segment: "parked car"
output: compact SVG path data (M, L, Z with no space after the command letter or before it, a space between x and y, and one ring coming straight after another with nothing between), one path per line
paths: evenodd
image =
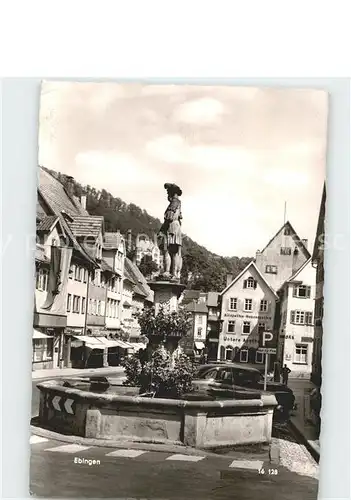
M227 363L219 364L213 364L203 365L199 367L192 383L194 393L201 397L212 399L234 398L243 399L259 397L263 394L273 393L277 400L278 406L276 410L287 417L294 406L295 401L295 397L291 389L283 384L269 380L267 382L266 391L264 391L264 377L258 369L234 363Z

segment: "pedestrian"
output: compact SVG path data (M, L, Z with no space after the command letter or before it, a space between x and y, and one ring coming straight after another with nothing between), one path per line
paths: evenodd
M282 374L283 384L286 385L287 385L288 381L289 373L290 375L291 371L287 366L286 364L285 364L282 370Z

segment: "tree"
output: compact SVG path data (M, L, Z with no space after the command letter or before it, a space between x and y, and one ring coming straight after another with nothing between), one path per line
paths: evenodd
M153 260L151 255L145 254L142 258L139 267L139 269L146 278L147 278L151 277L154 272L158 271L158 266Z

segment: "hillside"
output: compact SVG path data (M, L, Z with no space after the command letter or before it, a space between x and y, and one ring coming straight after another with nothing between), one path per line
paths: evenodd
M84 193L87 197L87 209L90 214L103 216L105 221L105 231L119 231L125 235L130 228L134 237L139 233L147 234L152 240L161 226L161 221L150 215L144 210L132 203L128 204L121 199L112 195L104 189L100 191L89 185L83 186L74 180L75 188L75 195L79 197ZM231 273L235 276L241 272L252 258L248 257L222 257L211 252L184 234L183 243L183 257L182 280L188 287L206 292L211 290L220 292L225 286L227 273ZM65 186L67 182L68 176L45 168L48 172L56 178Z

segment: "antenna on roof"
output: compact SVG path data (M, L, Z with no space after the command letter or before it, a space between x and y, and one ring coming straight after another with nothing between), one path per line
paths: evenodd
M284 226L286 222L286 215L287 207L287 203L285 200L284 205Z

